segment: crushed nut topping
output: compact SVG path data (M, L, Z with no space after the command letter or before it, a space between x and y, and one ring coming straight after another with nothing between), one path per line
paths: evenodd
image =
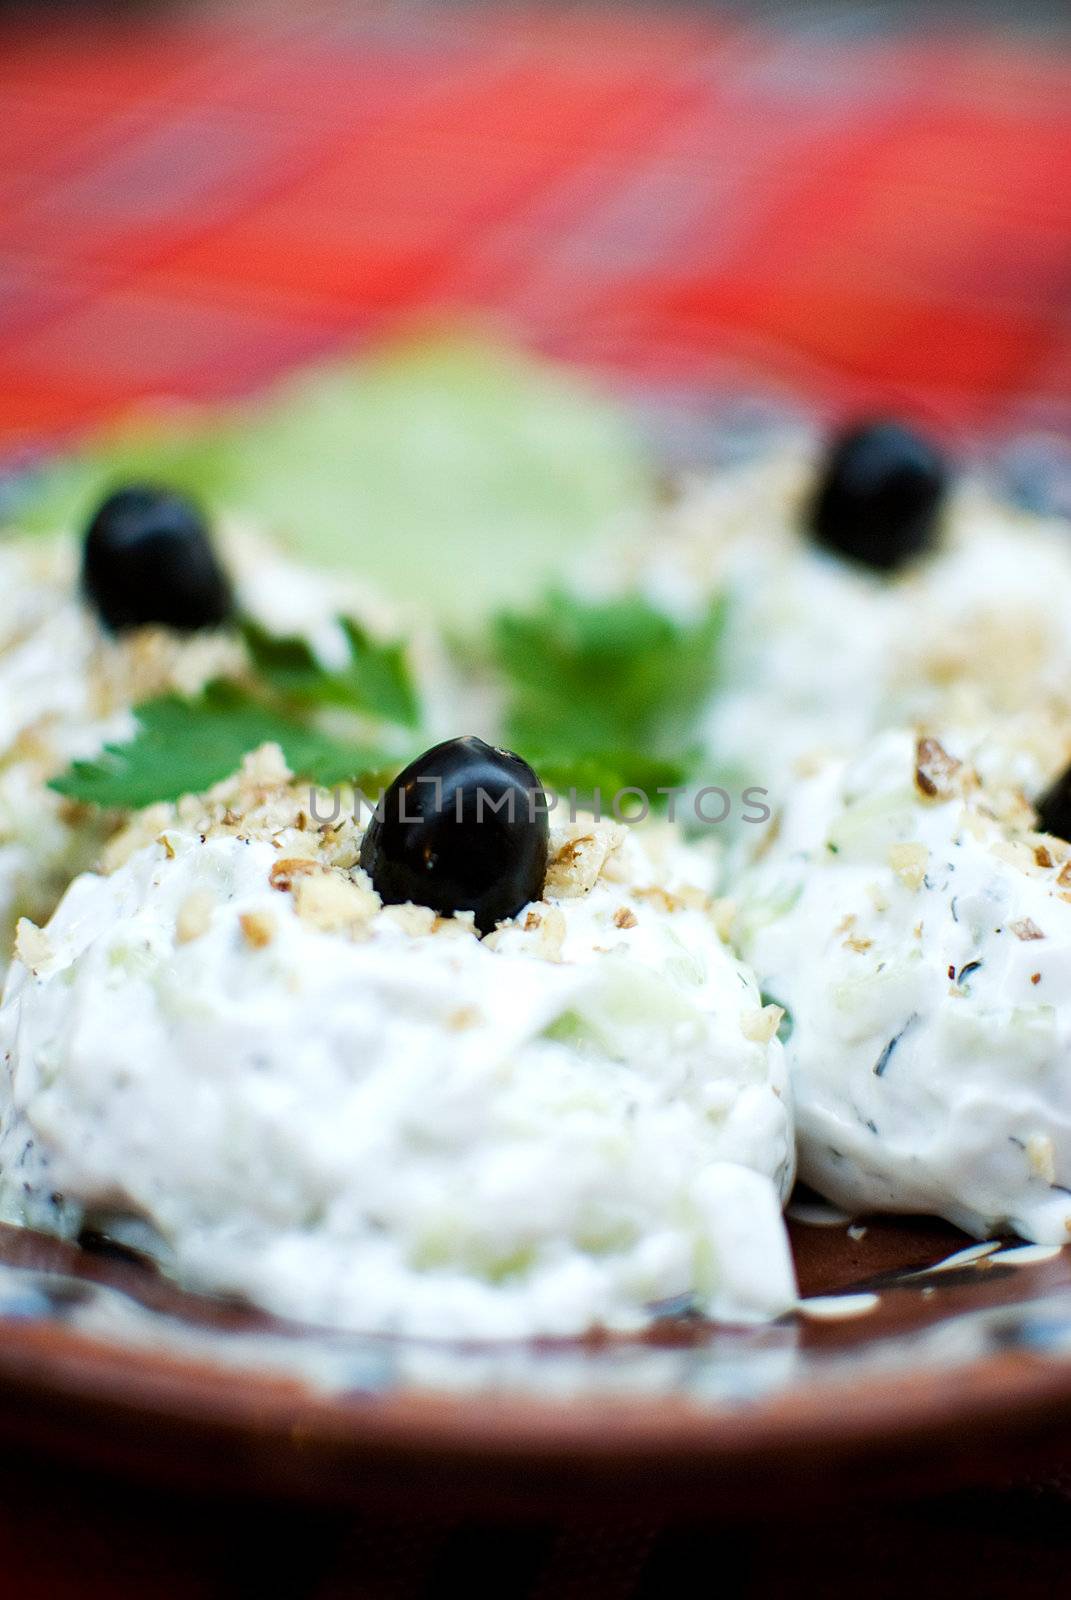
M408 903L384 906L381 915L383 920L398 927L402 931L412 937L420 937L431 933L436 920L436 913L430 908Z
M359 931L367 925L381 908L381 902L365 873L359 871L351 877L341 871L324 871L295 877L293 892L295 909L299 918L308 925L324 932ZM387 909L397 913L424 911L427 916L419 918L420 928L406 931L429 932L435 915L425 908L404 906Z
M783 1008L775 1004L768 1004L760 1009L746 1010L741 1014L740 1022L741 1030L745 1037L756 1043L767 1043L775 1036L784 1014Z
M251 911L240 914L239 923L245 940L252 948L259 949L269 946L275 935L276 927L274 919L269 914L259 911Z
M619 906L613 915L613 921L615 926L620 929L631 929L638 925L635 913L628 906Z
M1017 938L1023 941L1028 941L1044 939L1045 934L1030 917L1025 917L1009 924L1011 930Z
M541 934L541 953L544 959L554 962L561 961L567 929L565 917L562 911L556 906L548 906L542 925Z
M888 857L890 866L895 874L905 886L916 891L922 886L929 859L929 850L925 844L918 842L903 842L894 844L890 847Z
M216 902L215 897L206 889L192 890L183 902L177 914L175 931L176 941L181 944L190 943L203 936L209 929Z
M1006 862L1027 876L1038 878L1043 869L1038 867L1033 849L1022 839L999 839L990 845L990 853L995 857Z
M326 869L316 860L306 857L288 857L273 863L269 876L269 882L272 888L286 893L293 889L295 881L298 877L322 872Z
M675 913L685 909L709 910L711 906L711 898L701 890L691 885L680 885L671 891L660 885L646 885L638 887L633 891L636 898L647 901L668 913Z
M937 740L930 737L920 737L916 745L916 759L915 782L919 791L927 798L948 799L955 793L954 779L961 770L962 763L947 753Z
M611 854L618 850L626 837L626 828L615 822L596 822L593 817L582 817L560 829L552 830L545 891L559 898L573 898L589 893L601 875Z
M15 953L18 959L36 975L40 968L47 964L53 957L53 949L46 933L28 918L22 917L17 924L15 942Z

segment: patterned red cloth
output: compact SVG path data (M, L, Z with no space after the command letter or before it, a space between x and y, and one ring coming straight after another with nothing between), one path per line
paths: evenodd
M1041 420L1071 429L1071 55L1035 37L787 33L711 11L397 9L353 4L127 14L111 22L49 7L0 29L0 448L95 421L142 394L215 397L249 390L287 366L424 313L476 313L551 352L654 386L687 390L784 389L828 409L903 400L970 434Z

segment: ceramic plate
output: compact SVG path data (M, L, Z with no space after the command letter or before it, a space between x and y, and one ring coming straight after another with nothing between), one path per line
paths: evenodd
M853 1226L818 1204L796 1201L791 1227L804 1298L802 1313L758 1330L719 1330L671 1312L646 1338L498 1346L344 1336L284 1324L237 1305L182 1293L145 1264L96 1240L75 1247L13 1228L0 1230L0 1431L9 1442L77 1460L217 1489L282 1493L403 1508L414 1499L470 1511L638 1507L668 1513L708 1508L761 1510L775 1493L818 1502L850 1490L883 1492L981 1480L1055 1461L1071 1430L1071 1254L1009 1243L977 1246L941 1224L880 1221Z

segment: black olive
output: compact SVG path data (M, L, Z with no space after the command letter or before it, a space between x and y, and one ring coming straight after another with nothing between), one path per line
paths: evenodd
M1036 804L1040 830L1071 842L1071 767L1055 779Z
M851 428L834 441L809 511L810 530L818 544L873 568L887 572L921 554L934 542L937 520L948 481L948 468L939 450L923 436L894 421L875 421Z
M546 798L535 773L521 758L472 736L452 739L430 749L407 766L386 791L364 834L359 861L385 903L415 902L445 915L471 910L482 934L542 896L547 868L548 830Z
M214 552L206 520L195 505L175 491L148 485L131 485L109 495L98 508L87 528L83 549L82 580L84 592L105 626L116 633L148 624L158 624L186 632L217 626L229 619L235 607L229 581Z

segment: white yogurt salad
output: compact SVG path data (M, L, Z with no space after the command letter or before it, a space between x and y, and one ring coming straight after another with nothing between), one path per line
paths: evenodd
M266 746L207 798L149 810L111 848L108 874L78 877L43 930L23 922L0 1024L5 1071L0 1163L6 1217L71 1236L95 1222L153 1252L184 1284L235 1293L305 1322L442 1337L519 1337L641 1327L662 1309L687 1307L733 1322L770 1318L792 1307L796 1286L781 1211L795 1167L778 1009L763 1003L753 977L722 942L709 893L709 860L660 827L633 830L583 819L550 829L530 817L508 841L515 914L500 919L482 898L456 916L397 899L406 868L386 824L377 841L351 814L317 823L307 787L290 782L278 750ZM457 899L470 864L498 845L466 826L422 852L449 862ZM470 740L443 746L447 782L477 759L489 785L516 760Z
M1007 1231L1044 1243L1067 1243L1071 1223L1071 844L1034 830L1034 814L1025 801L986 790L975 772L933 737L896 729L880 735L851 760L833 759L795 785L763 857L740 882L736 935L768 991L786 1007L792 1026L787 1048L797 1109L800 1170L806 1181L847 1210L937 1213L979 1237Z
M919 436L892 423L853 429L834 444L824 465L804 446L786 446L762 460L686 484L647 542L629 549L612 578L638 588L673 615L690 616L715 593L726 599L725 627L700 736L710 774L763 784L777 798L799 763L852 752L876 730L924 719L954 730L985 776L1016 782L1034 794L1071 760L1071 531L1061 519L1040 517L997 499L974 477L953 483L936 450Z
M91 578L79 541L70 536L0 539L0 974L9 958L15 923L22 914L39 921L48 916L71 877L92 865L119 818L112 809L82 805L51 790L47 783L72 762L94 759L107 743L131 740L137 727L131 708L161 695L195 696L215 679L241 679L248 671L249 654L233 621L240 616L275 637L302 639L324 670L345 666L348 644L338 615L350 616L377 637L398 633L398 619L359 584L303 566L284 557L262 538L238 524L223 530L218 562L194 507L163 491L138 491L143 518L164 507L163 537L156 530L152 573L117 587L99 561ZM203 554L183 583L168 572L168 536L179 546L183 571L191 544Z
M12 540L0 546L0 971L6 963L17 916L47 916L69 879L92 862L115 821L71 804L45 786L69 761L95 755L106 741L128 736L133 726L129 711L132 702L169 690L194 692L212 677L234 670L241 660L240 645L217 630L181 635L150 626L118 637L106 633L79 593L79 552L74 539Z
M782 1316L798 1299L783 1211L796 1171L843 1210L937 1213L971 1233L1063 1244L1071 1234L1071 533L997 502L911 429L883 421L843 433L821 464L795 450L687 489L643 545L599 550L597 570L495 619L451 658L426 625L231 533L214 549L200 515L177 496L131 489L103 505L83 544L0 548L0 918L22 913L0 1013L0 1218L67 1237L98 1232L146 1252L188 1288L233 1295L305 1324L432 1338L496 1340L638 1330L683 1313L744 1324ZM467 723L496 737L443 739Z

